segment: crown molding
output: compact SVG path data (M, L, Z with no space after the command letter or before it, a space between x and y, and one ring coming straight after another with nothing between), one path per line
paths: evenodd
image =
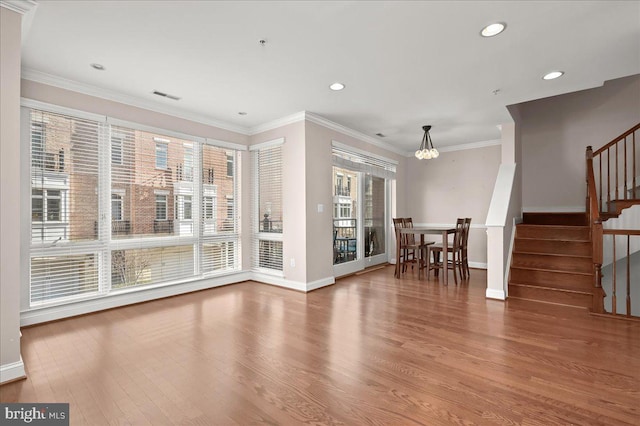
M482 141L464 144L445 146L437 148L440 153L467 150L487 147L501 145L501 140L490 140L486 141ZM410 157L414 157L415 154L412 152L404 153L405 156Z
M170 107L151 101L146 100L133 96L87 84L81 83L39 71L27 68L22 68L22 75L23 79L56 87L112 101L121 103L140 108L203 124L238 133L244 135L249 135L249 128L232 124L213 119L202 115L188 112L178 108Z
M234 132L242 135L251 136L298 122L306 120L369 144L405 157L413 157L414 153L405 151L373 137L327 119L317 114L307 111L302 111L262 124L252 127L245 127L213 119L199 114L188 112L179 108L169 107L165 105L133 96L87 84L74 81L28 68L22 68L22 75L23 79L56 87L152 111ZM437 149L441 152L448 152L487 147L501 144L501 140L490 140L459 145L447 146ZM8 0L0 0L4 4Z
M486 141L482 141L464 144L448 146L444 146L438 149L439 152L448 152L466 150L494 146L501 145L501 140L490 140Z
M306 120L346 135L352 137L380 148L397 154L402 156L406 155L406 152L389 144L370 136L337 123L331 121L319 115L306 111L305 112L305 116Z
M252 136L261 133L291 124L305 120L305 111L302 111L271 121L252 127L248 129L248 134Z
M287 125L306 120L338 132L345 135L350 136L388 151L404 156L405 152L384 142L360 132L329 120L317 114L306 111L303 111L250 128L249 134L253 135L278 128Z
M37 2L33 0L0 0L0 6L23 15L26 14L33 9L37 7Z

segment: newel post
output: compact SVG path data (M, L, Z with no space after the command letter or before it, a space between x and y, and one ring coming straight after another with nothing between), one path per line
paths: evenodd
M602 276L603 248L603 229L601 221L598 221L592 224L592 243L594 271L595 285L593 296L592 309L593 313L604 313L604 303L605 293L602 287Z
M592 146L587 146L586 151L586 169L585 167L586 174L585 178L586 182L586 210L589 222L590 222L594 219L591 217L590 202L590 195L589 174L589 170L593 168L593 153Z

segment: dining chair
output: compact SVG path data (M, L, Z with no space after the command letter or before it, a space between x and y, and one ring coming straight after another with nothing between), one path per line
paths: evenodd
M396 261L398 266L398 276L401 270L402 273L406 270L406 266L405 262L407 261L409 255L408 250L406 247L406 234L399 234L398 230L405 227L405 218L393 218L394 229L396 236L396 243L399 247L399 257Z
M462 240L462 268L464 273L463 276L465 278L469 278L470 274L469 266L468 261L468 240L471 222L472 218L464 218L464 232Z
M396 260L399 262L398 275L406 271L408 262L412 266L417 263L418 269L418 279L420 279L423 270L428 271L430 264L430 255L429 248L434 242L429 242L421 244L415 240L415 234L399 234L400 236L398 244L400 244L400 259ZM413 223L412 218L398 218L394 220L394 227L398 236L397 229L404 228L413 228Z
M459 218L456 223L456 230L454 234L453 242L445 241L431 245L430 251L433 253L433 261L431 264L430 269L434 269L434 275L437 276L440 269L444 269L444 262L447 262L448 266L453 270L454 280L457 285L458 282L457 275L460 274L461 279L463 278L462 245L464 234L464 225L465 219ZM443 248L443 244L447 244L447 250L451 255L451 259L440 259ZM427 276L429 276L429 269L427 272Z

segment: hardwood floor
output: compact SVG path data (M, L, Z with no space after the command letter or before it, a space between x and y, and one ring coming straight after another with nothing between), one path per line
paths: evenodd
M445 287L432 276L430 282L418 281L415 271L396 281L392 266L337 281L336 285L305 294L266 285L249 282L131 306L23 329L22 352L29 379L0 387L0 402L70 402L71 425L128 424L138 425L191 424L212 425L283 424L410 425L491 424L551 425L556 424L608 425L639 424L640 415L640 323L595 317L578 308L545 307L522 300L503 302L485 299L486 273L472 269L470 282Z

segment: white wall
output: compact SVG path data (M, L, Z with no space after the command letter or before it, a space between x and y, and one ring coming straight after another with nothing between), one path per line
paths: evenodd
M523 211L585 211L585 150L589 144L596 150L640 122L640 74L607 82L601 87L524 103L517 106L521 119L523 170Z
M21 219L19 178L20 174L20 78L21 52L21 15L0 6L0 192L0 367L0 383L24 376L24 369L20 353L20 280L21 262L20 253L21 249L20 228Z
M425 224L455 224L457 218L472 217L472 227L469 238L469 261L477 266L485 266L487 262L487 240L485 222L501 158L501 145L495 145L486 147L441 153L437 160L418 160L412 157L407 160L407 205L406 214L413 218L414 223Z

